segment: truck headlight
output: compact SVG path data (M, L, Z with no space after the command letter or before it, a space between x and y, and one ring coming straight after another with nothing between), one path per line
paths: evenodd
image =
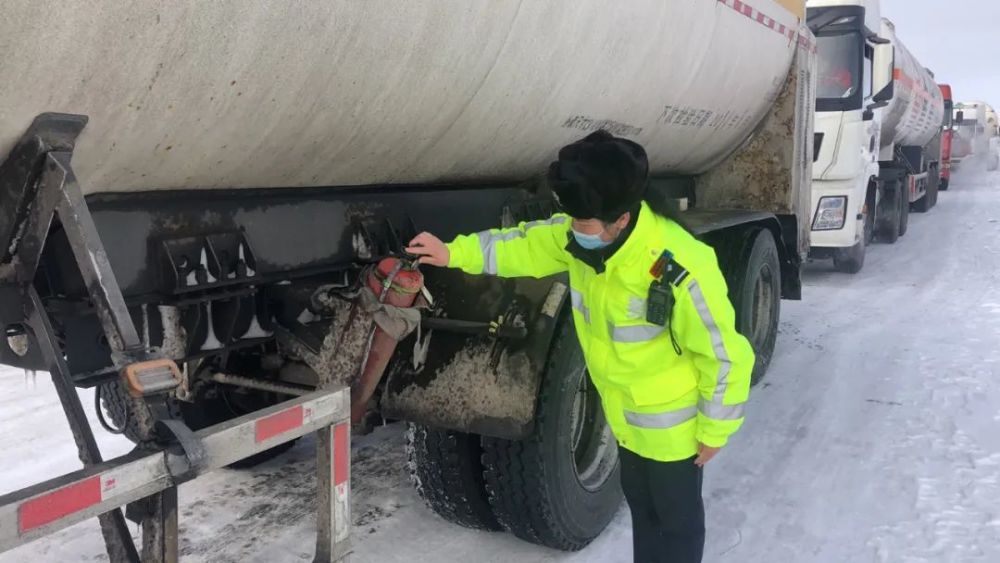
M844 227L846 219L847 196L825 196L820 198L815 217L812 226L812 230L816 231L829 230L838 230Z

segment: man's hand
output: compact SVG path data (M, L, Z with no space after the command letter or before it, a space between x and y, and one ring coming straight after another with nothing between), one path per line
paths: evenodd
M423 232L418 235L410 242L409 246L405 249L407 253L420 256L418 263L441 267L447 267L450 259L450 253L446 245L437 237L427 232Z
M694 462L698 466L702 467L706 464L719 452L721 448L710 447L700 443L698 445L698 454Z

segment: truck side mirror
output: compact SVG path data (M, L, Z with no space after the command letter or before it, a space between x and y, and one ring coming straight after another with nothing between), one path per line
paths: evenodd
M873 69L873 90L876 94L872 97L874 102L888 102L893 98L894 92L894 46L890 43L879 43L874 46Z
M954 120L955 125L960 125L964 120L964 113L961 109L956 114Z
M894 95L894 82L890 81L887 85L875 94L872 99L874 103L879 103L886 104L891 101Z

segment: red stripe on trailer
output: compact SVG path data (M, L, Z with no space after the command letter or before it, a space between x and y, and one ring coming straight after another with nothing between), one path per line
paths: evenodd
M798 33L796 29L791 28L779 23L771 17L756 9L744 0L716 0L720 3L753 21L786 37L793 42L797 40L800 46L809 50L815 51L816 47L807 36Z
M296 406L261 419L255 422L255 439L257 443L262 442L286 432L302 426L304 421L304 413L302 405Z
M334 486L338 486L348 480L349 476L349 454L348 450L349 430L347 423L343 423L335 426L333 434L334 443L333 452L333 456Z
M24 533L56 521L64 517L101 502L101 479L99 474L87 479L56 490L43 496L32 499L23 503L18 510L18 521L19 533Z

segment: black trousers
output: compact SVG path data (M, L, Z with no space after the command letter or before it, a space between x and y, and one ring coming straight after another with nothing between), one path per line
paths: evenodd
M694 458L672 462L663 462L644 458L635 453L620 447L622 487L631 512L633 527L633 551L635 563L697 563L702 561L705 537L705 520L702 496L703 469L694 464Z

